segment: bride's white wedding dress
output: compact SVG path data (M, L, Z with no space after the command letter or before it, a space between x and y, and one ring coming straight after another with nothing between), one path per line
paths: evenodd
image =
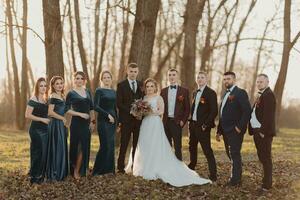
M135 154L132 172L134 176L141 176L145 179L152 180L159 179L172 185L177 187L194 184L202 185L203 184L211 183L211 181L207 179L202 178L194 171L190 169L186 166L184 162L178 160L173 152L165 134L164 127L160 116L164 111L164 104L163 100L161 96L154 96L154 97L143 99L150 103L155 114L147 115L142 121L138 142ZM128 164L125 170L127 173L131 173L132 159L130 155Z

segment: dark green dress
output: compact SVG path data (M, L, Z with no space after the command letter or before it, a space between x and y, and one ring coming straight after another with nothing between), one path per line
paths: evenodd
M48 127L49 140L48 145L48 152L46 170L46 175L48 180L54 180L59 181L64 179L68 174L69 168L68 164L67 133L67 129L64 125L63 121L52 117ZM49 98L49 104L54 104L54 112L62 116L64 115L65 111L65 101L60 99L54 98Z
M86 173L89 167L90 147L91 138L91 134L89 126L90 122L90 119L87 120L77 116L72 116L70 128L70 170L73 175L76 164L77 157L79 152L82 152L82 163L79 171L81 176L86 176ZM89 114L92 109L93 111L93 104L92 97L89 91L86 89L86 98L81 96L76 91L72 90L67 94L66 103L66 113L70 109L75 110L73 111Z
M114 157L115 141L115 133L117 121L116 102L116 93L114 90L101 88L97 88L96 90L94 102L94 111L98 112L97 123L97 128L99 136L100 146L99 150L97 154L93 170L93 175L97 175L109 173L115 173L115 161ZM115 119L115 123L113 124L109 122L108 114L112 115Z
M42 122L38 121L32 121L29 129L29 133L31 141L30 146L30 182L33 183L40 183L43 181L45 174L45 170L47 154L48 136L48 125ZM43 103L38 102L31 100L29 100L27 105L34 108L33 109L32 114L37 117L46 118L48 117L48 105Z

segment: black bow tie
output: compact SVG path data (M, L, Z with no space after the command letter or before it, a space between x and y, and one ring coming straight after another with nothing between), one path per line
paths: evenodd
M201 92L201 89L198 89L197 88L196 93Z
M172 89L176 89L177 88L176 85L171 85L170 88Z
M226 89L226 93L231 92L231 90L230 89Z
M259 91L258 94L260 95L264 92Z

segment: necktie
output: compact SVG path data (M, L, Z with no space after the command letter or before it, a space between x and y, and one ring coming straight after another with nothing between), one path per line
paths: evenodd
M172 89L176 89L176 85L171 85L170 88Z
M131 82L132 86L132 89L134 93L136 92L135 81L133 81Z

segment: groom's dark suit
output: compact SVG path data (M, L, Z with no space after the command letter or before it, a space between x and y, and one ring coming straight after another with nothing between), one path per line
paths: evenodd
M215 158L211 146L211 135L210 137L211 128L215 128L215 122L214 122L218 112L217 97L216 92L207 86L201 89L204 91L198 90L193 93L193 101L191 109L191 117L189 126L189 130L190 134L189 141L190 161L189 168L194 169L197 163L197 150L198 142L200 142L203 152L208 162L209 171L211 180L216 180L217 171ZM197 95L201 95L198 100ZM197 110L194 109L197 105Z
M131 133L133 134L133 145L132 158L134 159L135 150L137 145L141 121L133 117L130 113L131 106L134 101L143 97L142 84L140 81L136 81L135 87L136 91L134 92L131 87L129 82L130 81L126 79L118 84L117 89L117 107L119 111L119 121L121 124L121 138L119 155L118 160L118 169L120 172L124 172L124 168L125 166L124 162L127 149L129 141L130 141Z
M253 106L251 118L249 125L249 134L254 136L254 140L257 150L257 154L260 161L263 165L263 169L264 175L263 173L262 187L269 190L272 186L272 159L271 152L273 136L275 136L275 115L276 101L275 96L271 89L267 87L256 101ZM258 121L260 125L256 125Z
M229 92L229 95L222 110L222 103L224 100L224 97L221 104L220 115L218 129L217 133L223 135L224 142L225 144L226 152L228 156L232 161L232 170L230 184L233 185L240 183L241 179L242 171L241 150L244 134L247 128L247 125L250 118L251 110L251 106L246 91L235 86L234 88L230 88L230 90L227 90L224 96ZM242 131L239 133L235 130L235 126Z
M175 153L176 157L180 160L182 160L182 154L181 150L182 144L182 128L180 125L180 121L181 121L185 124L187 121L189 116L190 106L189 97L189 93L188 89L185 88L177 85L175 89L177 90L175 97L174 95L173 97L175 101L175 106L173 111L172 111L174 116L169 116L169 87L163 88L161 91L161 95L164 101L164 105L165 107L163 117L163 121L166 134L167 138L172 146L172 140L174 141Z

